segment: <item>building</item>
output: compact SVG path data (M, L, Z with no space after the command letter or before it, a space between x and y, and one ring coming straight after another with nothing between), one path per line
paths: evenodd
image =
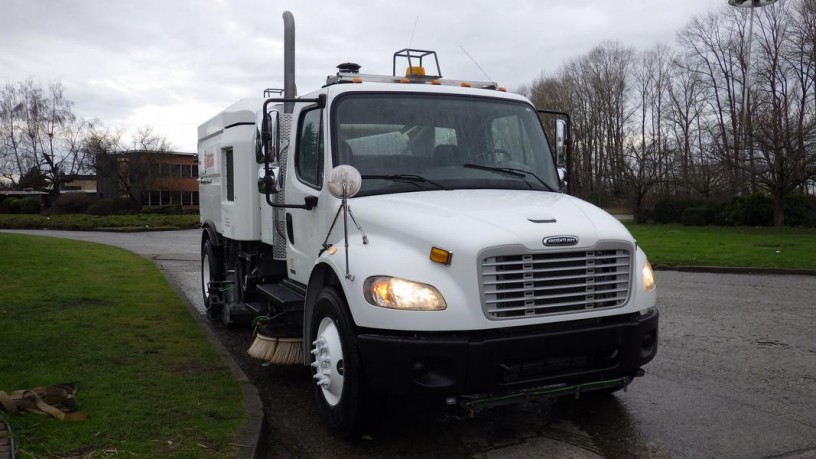
M97 175L77 174L75 175L69 175L65 176L60 189L60 193L63 194L69 192L83 192L94 195L97 194Z
M199 206L197 155L194 153L139 151L135 150L111 154L100 154L96 156L97 182L97 196L102 199L128 197L136 207L167 205Z

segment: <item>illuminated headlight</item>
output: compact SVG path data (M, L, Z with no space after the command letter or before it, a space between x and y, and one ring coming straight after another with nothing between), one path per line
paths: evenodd
M364 284L364 291L366 300L373 305L393 309L423 311L436 311L446 309L446 302L437 289L430 285L392 277L380 276L367 278Z
M654 290L656 286L654 276L654 272L651 264L647 261L644 265L642 270L643 278L643 287L646 292L650 292Z

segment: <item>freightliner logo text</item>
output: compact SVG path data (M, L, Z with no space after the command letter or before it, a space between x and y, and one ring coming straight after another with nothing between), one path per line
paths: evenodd
M544 238L543 242L545 246L570 246L578 244L578 238L574 236L553 236Z

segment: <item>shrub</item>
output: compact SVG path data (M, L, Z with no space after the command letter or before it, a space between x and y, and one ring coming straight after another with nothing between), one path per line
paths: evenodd
M792 194L785 197L783 204L785 223L788 226L795 226L816 227L816 196L812 196L799 194Z
M671 223L681 223L683 214L687 208L696 207L708 207L709 203L705 201L684 199L670 197L666 197L659 200L655 205L652 215L655 222L664 224Z
M753 226L773 226L773 199L769 196L763 193L754 193L745 198L744 203L743 218L742 225Z
M100 199L88 207L87 213L94 215L106 216L115 214L120 215L125 215L135 213L135 212L132 208L132 204L129 198L119 197L121 198L109 199Z
M656 202L652 215L653 219L657 223L665 224L679 221L682 211L679 200L666 197L668 198L663 198Z
M85 213L95 200L94 196L81 192L74 192L61 195L54 203L54 210L59 213Z
M681 223L685 226L706 226L708 223L708 217L711 213L709 207L688 207L682 212Z
M31 197L26 197L18 201L19 210L18 213L23 214L40 214L40 204L39 200Z
M15 197L6 197L0 204L0 212L7 213L11 214L16 213L19 208L19 198Z
M142 208L142 213L149 214L172 215L182 215L182 209L181 205L177 204L172 205L156 206Z
M112 199L100 199L90 205L87 209L87 213L94 215L105 216L113 214L117 211L117 202Z

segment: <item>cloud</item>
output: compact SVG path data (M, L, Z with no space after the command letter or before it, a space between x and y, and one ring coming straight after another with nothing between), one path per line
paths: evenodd
M709 0L688 0L681 2L634 0L599 2L595 0L547 1L521 0L512 2L415 0L410 2L379 2L371 1L319 2L250 0L242 2L198 0L118 2L91 0L81 2L6 0L0 22L0 81L18 81L32 76L42 84L61 80L81 117L99 119L109 125L131 129L149 124L183 150L195 150L196 126L239 98L260 96L264 88L283 86L282 12L287 8L295 14L297 33L297 84L302 94L320 87L339 63L350 61L361 64L365 73L391 74L393 51L410 46L437 50L444 77L481 80L486 79L479 67L507 88L516 88L558 68L567 59L578 56L604 40L614 40L642 49L673 40L676 32L693 16L719 6ZM477 61L478 65L462 51L462 47Z

